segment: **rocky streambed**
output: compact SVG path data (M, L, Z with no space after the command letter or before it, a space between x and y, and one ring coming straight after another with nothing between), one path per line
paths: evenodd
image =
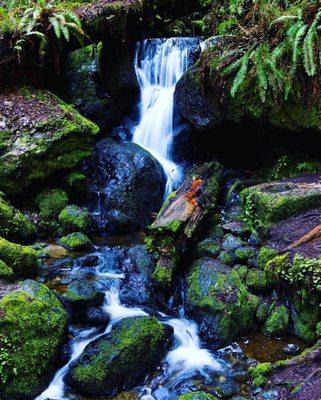
M233 167L200 145L195 137L204 131L203 113L189 114L184 104L196 101L200 93L190 91L187 83L201 49L199 37L144 40L138 44L132 64L137 82L129 87L139 89L141 98L130 116L126 115L121 124L111 131L103 115L109 105L101 90L97 96L96 62L83 55L77 59L81 69L71 69L89 97L76 105L81 111L95 116L102 129L79 114L75 109L48 92L25 87L3 94L0 158L0 188L9 196L0 195L0 394L3 399L45 400L130 399L158 400L225 399L302 399L319 400L321 395L319 371L321 326L320 303L321 177L319 160L304 154L275 156L273 164L258 160L255 168ZM180 115L174 105L184 108ZM16 110L13 99L20 100ZM26 120L29 108L34 111Z

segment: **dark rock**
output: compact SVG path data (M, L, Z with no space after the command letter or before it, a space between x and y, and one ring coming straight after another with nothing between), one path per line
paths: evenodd
M82 267L96 267L99 263L100 259L98 255L92 254L90 255L84 256L77 260L77 265L81 266Z
M102 193L100 210L94 217L95 227L98 232L105 233L120 233L131 232L143 228L151 222L151 213L158 211L161 205L164 186L164 175L160 165L153 156L136 144L130 143L117 143L109 139L102 139L96 146L92 157L89 163L88 174L90 175L91 189L93 193Z
M88 323L88 325L92 326L97 326L106 325L106 327L110 320L108 315L102 308L96 307L90 307L86 310L86 314L84 318L84 321Z
M77 280L73 282L68 286L66 291L64 295L65 299L74 307L77 308L87 306L98 306L102 305L104 298L104 294L98 290L96 286L93 282L83 279L81 280Z

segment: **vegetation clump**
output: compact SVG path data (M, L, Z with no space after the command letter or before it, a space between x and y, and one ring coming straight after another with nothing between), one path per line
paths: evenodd
M74 205L71 205L64 208L59 214L58 218L60 224L65 232L70 232L79 231L85 233L89 230L90 222L89 212L87 208L81 208Z

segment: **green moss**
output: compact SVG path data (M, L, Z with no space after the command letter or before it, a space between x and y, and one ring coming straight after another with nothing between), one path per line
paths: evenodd
M46 190L37 196L36 202L39 208L40 212L40 217L45 221L57 218L59 214L68 203L68 194L61 189L52 189L50 190Z
M90 225L90 217L87 208L81 208L74 205L71 205L64 208L60 213L58 217L60 223L64 231L65 232L69 232L80 231L84 233L88 232Z
M197 391L195 392L189 393L178 396L178 400L217 400L217 397L214 396L208 393L201 391Z
M77 185L86 181L86 177L83 173L79 172L76 171L69 174L66 179L67 184L72 188L73 187Z
M35 103L34 107L46 113L47 118L31 121L29 128L20 130L16 123L15 115L13 114L11 123L13 127L10 137L2 149L0 157L0 189L10 195L15 195L34 184L42 181L57 172L67 172L77 167L82 160L91 154L94 136L100 131L97 126L82 116L74 109L66 104L49 92L35 89L28 88ZM22 88L17 91L17 95L24 95Z
M157 263L156 267L152 275L153 280L162 286L166 286L170 285L172 278L173 270L170 265L166 264L160 260Z
M263 248L262 246L258 255L258 265L260 269L264 270L267 265L267 263L275 257L277 256L277 252L273 249L269 247L264 246Z
M0 258L8 267L12 269L16 277L20 276L23 277L33 277L38 273L39 263L36 252L30 247L12 243L0 237Z
M293 298L293 306L292 319L294 331L295 335L308 343L312 343L316 340L317 336L316 331L316 327L321 317L320 313L319 300L312 295L309 291L304 292L306 293L295 294Z
M31 239L35 236L36 232L36 228L34 224L20 212L12 207L4 200L0 197L0 236L11 240L22 241L27 241Z
M275 288L277 287L277 281L273 276L269 275L264 271L262 271L258 269L249 269L247 274L246 277L245 282L250 291L252 291L255 293L266 293L271 291Z
M234 261L234 258L233 253L232 253L228 251L222 251L219 255L219 260L224 264L228 265L232 265Z
M264 302L260 304L256 314L256 316L259 322L264 322L267 318L269 313L270 307L269 303L265 301L266 302Z
M0 262L0 278L9 279L13 277L14 275L14 273L11 267L8 267L1 259Z
M288 309L282 305L280 306L273 306L272 310L269 311L269 314L264 326L264 332L268 335L272 336L276 336L285 334L288 329L289 325L290 318Z
M86 348L91 350L80 357L68 372L67 379L67 383L71 378L73 382L77 382L77 386L85 390L89 387L94 388L96 394L102 395L115 393L115 388L125 388L136 383L144 376L146 372L154 368L155 364L163 354L168 338L165 327L154 317L137 317L133 318L126 318L118 323L107 337L102 336Z
M238 261L242 262L246 262L247 261L255 255L255 251L253 248L249 247L242 247L235 250L235 255Z
M220 249L220 245L217 241L210 238L207 238L202 241L198 243L197 242L196 251L196 256L199 258L205 256L212 257L216 257L219 253Z
M270 363L261 363L256 366L250 367L249 369L249 373L252 378L254 386L263 386L266 384L267 380L267 375L271 372L272 368L272 364Z
M60 239L60 245L71 251L82 251L87 250L91 248L92 244L88 237L82 233L80 232L76 232L68 234Z
M243 213L246 223L250 229L255 229L260 228L266 230L270 227L278 222L287 218L301 211L318 206L320 204L321 194L316 190L312 190L299 193L292 189L290 184L281 181L276 188L258 185L251 188L246 189L241 192L242 199Z
M255 314L259 305L259 299L255 296L250 294L242 282L238 273L236 270L214 264L216 262L205 259L200 259L193 264L193 268L188 275L187 280L187 301L188 305L196 310L205 312L208 315L217 317L217 329L219 340L226 342L233 339L243 332L251 328Z
M67 325L67 314L59 301L53 293L43 285L33 281L25 281L20 289L9 294L0 300L1 317L0 322L0 358L1 362L0 385L0 393L6 398L34 398L43 390L49 382L51 373L55 367L55 363L64 337L64 333Z
M321 336L321 322L318 322L316 326L316 334L319 339Z

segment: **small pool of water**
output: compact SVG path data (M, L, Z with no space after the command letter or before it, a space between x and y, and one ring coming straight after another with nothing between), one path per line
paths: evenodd
M291 358L294 356L288 354L283 350L286 345L290 344L294 344L300 347L299 354L308 347L308 344L299 339L295 337L273 338L268 337L260 332L256 332L247 335L239 344L242 349L244 353L248 358L252 358L260 362L269 362L274 363L278 361L284 359Z

